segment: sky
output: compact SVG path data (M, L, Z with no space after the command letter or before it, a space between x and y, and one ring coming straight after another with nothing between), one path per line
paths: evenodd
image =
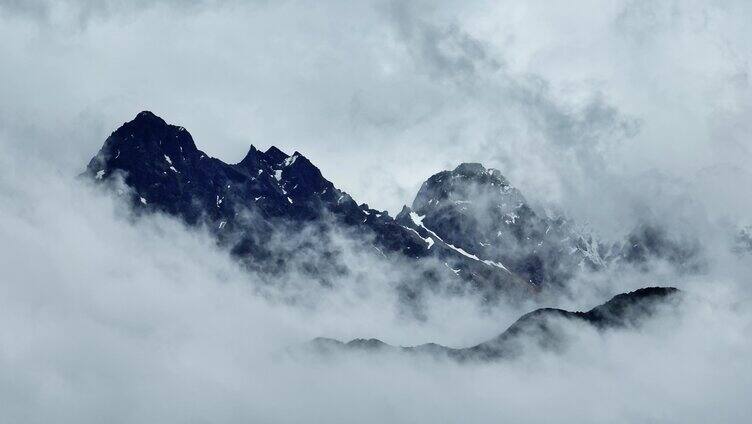
M752 3L745 1L474 1L228 1L0 0L0 205L0 405L4 405L0 422L423 422L550 422L553 416L565 422L742 422L750 416L752 333L750 260L727 252L724 238L752 218L752 75ZM602 334L574 326L568 330L579 340L563 355L537 351L518 361L467 366L433 360L390 357L313 358L288 350L314 337L377 337L394 344L440 343L463 347L491 338L536 305L526 303L488 310L466 297L427 299L422 321L401 312L392 284L411 270L364 254L340 239L359 284L335 280L336 291L322 294L291 275L284 281L308 300L301 306L288 303L283 293L263 289L204 234L161 215L134 220L119 201L75 179L111 132L144 109L190 131L200 149L226 162L240 162L250 145L303 152L329 179L360 202L396 214L431 174L471 161L497 168L539 209L560 211L605 237L617 238L640 221L651 220L703 239L710 267L702 275L679 275L662 269L649 274L583 275L572 284L573 297L557 299L551 306L588 310L613 294L647 285L673 285L689 292L689 300L640 331Z
M324 175L359 201L394 213L410 202L426 177L464 162L479 162L499 170L531 200L563 209L607 232L612 221L631 221L644 200L662 196L664 190L687 191L721 211L751 210L749 199L739 199L727 185L752 182L748 164L752 156L749 137L752 96L750 85L750 34L747 28L752 8L746 1L584 1L558 6L545 1L331 2L314 5L293 1L9 1L0 2L2 49L0 124L9 136L65 173L79 171L113 130L142 110L150 110L172 123L188 128L203 151L227 162L239 162L252 144L263 149L273 144L290 153L300 151L322 169ZM607 206L595 211L587 205L594 197Z

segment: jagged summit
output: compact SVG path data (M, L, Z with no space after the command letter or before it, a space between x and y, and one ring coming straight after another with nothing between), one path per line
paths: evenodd
M584 266L598 269L616 261L641 263L655 257L679 263L687 262L692 253L673 248L674 244L660 243L650 232L638 240L630 238L625 246L606 248L591 237L577 233L566 220L539 214L528 205L521 192L510 184L500 171L475 163L461 163L455 168L432 175L421 187L410 208L406 206L395 218L356 201L324 177L318 168L299 151L289 155L273 145L263 152L252 145L243 159L236 164L227 164L198 150L189 132L182 127L169 124L151 112L143 111L114 131L88 165L84 175L101 184L120 177L130 189L128 194L136 211L159 211L178 217L192 225L203 225L213 230L219 242L229 247L235 255L258 268L285 266L285 258L268 249L268 241L281 233L295 233L314 223L318 226L337 225L356 235L381 255L398 255L417 264L438 260L447 276L486 291L489 298L501 292L529 293L547 285L562 285ZM439 278L433 270L415 277L424 283ZM315 263L306 270L315 277L320 263ZM325 264L337 256L335 249L327 254ZM323 236L314 241L323 245L327 243ZM296 255L294 250L284 255Z
M125 123L108 137L103 146L87 167L87 171L98 180L108 179L115 171L128 171L125 181L131 184L141 185L160 175L183 172L193 167L194 163L206 156L197 149L191 135L182 127L171 125L149 111L145 111L136 115L134 119Z
M447 274L471 285L495 291L537 291L540 286L563 284L584 266L597 269L613 262L640 263L654 257L681 264L690 262L695 252L675 248L676 243L657 242L665 239L643 231L644 237L630 238L622 249L616 246L607 249L590 236L579 234L564 218L551 218L534 210L519 191L497 170L478 163L461 163L456 168L434 174L423 183L410 207L405 206L396 217L357 202L327 179L309 159L296 150L291 156L273 145L263 152L251 145L243 160L229 165L198 150L186 128L169 124L152 112L143 111L114 131L88 165L85 175L100 184L120 177L130 189L129 194L136 210L158 211L177 216L192 225L201 224L213 229L220 241L227 244L238 257L285 263L265 248L268 240L281 229L292 232L314 222L340 225L352 234L356 234L382 255L398 254L413 261L436 260L445 265ZM437 278L430 275L419 278Z
M143 111L136 115L134 119L125 123L112 134L104 145L123 147L127 145L140 146L145 149L165 149L169 151L175 151L179 150L185 153L196 153L197 149L190 133L182 127L168 124L161 118L149 111Z
M184 131L183 127L172 125L169 124L160 117L149 111L142 111L135 116L132 120L125 123L115 132L120 131L126 132L129 131L138 131L144 133L151 131L159 132L168 129L172 129L178 131Z
M237 165L241 167L248 168L256 168L259 166L260 162L265 160L264 153L260 151L253 145L251 145L248 152L244 158Z
M586 262L591 265L598 263L599 256L590 251L579 235L563 221L538 214L530 207L521 192L510 184L500 171L475 163L462 163L453 170L442 171L430 177L421 187L410 208L405 207L397 218L401 223L418 231L421 227L444 242L484 261L501 264L531 284L558 284L568 279L581 263Z
M382 255L400 255L409 260L419 261L437 258L447 266L444 270L448 277L472 282L475 287L494 290L507 285L509 290L529 290L528 283L500 265L483 261L441 241L438 237L427 235L426 230L415 231L392 218L385 212L371 209L365 204L359 206L351 196L337 188L304 156L298 152L289 155L273 145L264 152L251 145L244 158L237 164L227 164L218 159L209 157L195 147L192 137L183 127L170 125L150 112L142 112L113 133L89 165L85 174L97 182L105 182L120 174L132 192L132 203L136 210L159 211L180 217L188 223L204 225L215 232L219 241L228 245L235 254L258 269L277 268L284 265L284 258L277 257L266 247L275 234L295 232L309 223L340 225L370 244ZM319 262L306 268L314 278ZM418 280L437 278L431 275L415 275ZM318 241L323 246L319 250L326 251L326 237ZM328 262L337 255L334 250Z
M485 167L479 163L462 163L455 168L454 172L458 173L473 174L477 174L482 173L486 171Z
M669 250L666 245L653 243L655 237L642 237L647 241L630 243L632 250L616 249L613 254L592 239L578 234L564 219L550 218L533 210L520 192L497 170L478 163L461 163L456 168L436 173L424 182L410 207L405 206L396 217L359 203L324 177L321 172L308 158L296 151L291 156L273 145L263 152L252 145L243 159L235 164L228 164L199 151L186 128L169 124L151 112L143 111L114 131L88 165L84 176L101 183L120 177L130 189L128 194L136 211L159 211L179 217L189 224L206 226L239 257L258 263L285 263L266 248L269 239L281 232L295 232L310 224L340 226L386 257L393 254L418 263L438 260L448 275L474 287L494 292L522 290L523 294L542 286L563 284L584 266L603 267L611 256L634 262ZM437 278L433 271L416 278L428 280ZM668 259L684 260L686 255L671 254ZM644 256L634 252L642 245L646 246Z
M290 156L283 152L275 146L271 146L264 152L260 151L253 145L251 145L248 152L241 162L237 163L238 166L255 168L261 166L275 168L279 168L288 164L287 162L292 162L292 157L301 156L303 156L296 151L292 156Z
M492 168L486 168L483 164L479 163L473 163L463 162L458 165L453 171L446 171L458 175L469 177L490 176L502 180L507 181L502 174L498 169Z
M151 122L158 123L162 125L166 125L166 122L160 117L156 115L152 112L147 110L145 110L138 113L132 122Z

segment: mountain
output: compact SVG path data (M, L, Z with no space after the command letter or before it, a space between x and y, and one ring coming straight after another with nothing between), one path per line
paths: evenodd
M700 241L695 238L685 236L678 238L667 232L663 227L653 224L642 224L633 229L627 236L624 242L613 248L618 252L615 256L620 262L634 266L639 269L648 270L651 261L660 260L672 265L677 272L683 273L690 272L694 273L701 272L705 265L701 253L702 247Z
M414 281L402 282L407 298L413 297L433 281L450 281L461 289L472 288L489 300L500 295L527 296L546 287L561 287L581 269L598 270L617 263L645 266L653 257L681 264L691 263L698 250L690 243L673 240L657 227L645 226L638 228L623 243L609 246L578 230L565 218L544 216L535 211L520 192L496 169L487 169L478 163L465 163L432 176L423 184L410 207L406 206L396 217L359 203L326 179L315 165L298 151L290 155L273 146L263 152L252 146L241 161L230 165L199 150L187 129L173 125L145 110L112 133L81 175L97 184L113 187L129 199L135 213L162 212L179 218L189 225L206 227L243 265L263 275L286 273L293 267L307 279L327 285L332 274L346 274L349 268L333 233L342 232L373 253L414 264Z
M579 234L564 218L551 218L539 215L531 208L520 191L511 185L498 170L485 168L479 163L463 163L451 171L444 171L431 176L421 187L410 209L406 206L397 217L398 222L419 232L423 231L457 249L492 263L505 264L505 268L535 285L547 284L556 285L565 283L583 264L595 269L604 265L603 249L589 237Z
M561 325L562 320L582 323L602 331L617 328L637 327L656 313L661 306L680 299L680 291L670 287L650 287L618 295L601 305L597 306L586 312L572 312L560 309L550 308L537 309L521 317L502 333L492 339L471 347L463 348L452 348L433 343L408 347L398 347L387 344L377 339L356 339L346 343L326 338L316 338L309 345L321 353L329 353L337 351L387 351L413 353L425 353L442 356L461 361L484 361L515 357L523 353L527 346L535 346L547 350L562 350L570 340Z
M189 132L183 127L171 125L152 113L145 110L112 133L89 163L83 176L99 184L114 184L121 179L127 187L127 194L134 209L141 212L161 212L178 217L190 225L205 226L249 268L268 273L284 272L290 259L301 260L311 279L324 275L320 268L336 263L337 249L326 242L332 227L343 229L378 250L381 254L418 262L433 260L443 264L444 277L466 282L491 294L503 291L524 293L536 289L529 281L498 262L479 258L436 237L424 236L425 232L403 225L388 214L357 203L350 195L334 186L305 156L298 152L288 155L274 146L263 152L251 146L245 157L237 164L228 164L207 155L197 148ZM291 238L305 230L316 235L289 247L282 254L269 242L283 234ZM324 260L307 261L304 249L324 251ZM421 279L434 279L442 277L426 273Z

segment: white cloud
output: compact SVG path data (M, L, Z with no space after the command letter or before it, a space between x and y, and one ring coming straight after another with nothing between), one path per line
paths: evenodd
M749 184L751 91L749 82L750 6L745 2L582 2L564 7L545 2L334 3L272 2L159 2L155 3L0 1L0 81L0 323L0 404L12 422L80 422L395 421L546 422L551 420L597 422L743 422L749 416L750 368L749 259L731 256L723 245L726 228L751 215ZM570 309L589 308L617 292L655 284L678 285L694 296L684 311L653 322L644 331L603 335L572 328L579 341L564 356L535 352L519 362L467 366L403 357L289 358L279 352L313 337L378 337L400 345L432 341L464 347L498 333L533 304L480 309L473 298L427 297L422 322L402 313L393 288L404 269L373 269L384 264L341 241L359 282L325 294L312 288L307 305L289 305L242 270L206 237L161 216L132 221L122 204L72 181L111 130L145 108L191 130L200 148L228 162L240 161L250 143L304 152L337 185L375 208L399 209L428 175L466 160L499 168L531 201L552 202L605 233L646 214L703 235L711 265L705 276L678 276L664 269L651 274L583 275L573 284L574 298L545 299ZM305 285L296 274L287 281Z

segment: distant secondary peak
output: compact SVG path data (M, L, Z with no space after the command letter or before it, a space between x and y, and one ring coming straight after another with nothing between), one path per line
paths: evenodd
M485 177L483 176L491 177L491 180L499 180L503 185L508 185L508 182L498 169L486 168L480 163L462 163L456 167L453 173L468 177Z

